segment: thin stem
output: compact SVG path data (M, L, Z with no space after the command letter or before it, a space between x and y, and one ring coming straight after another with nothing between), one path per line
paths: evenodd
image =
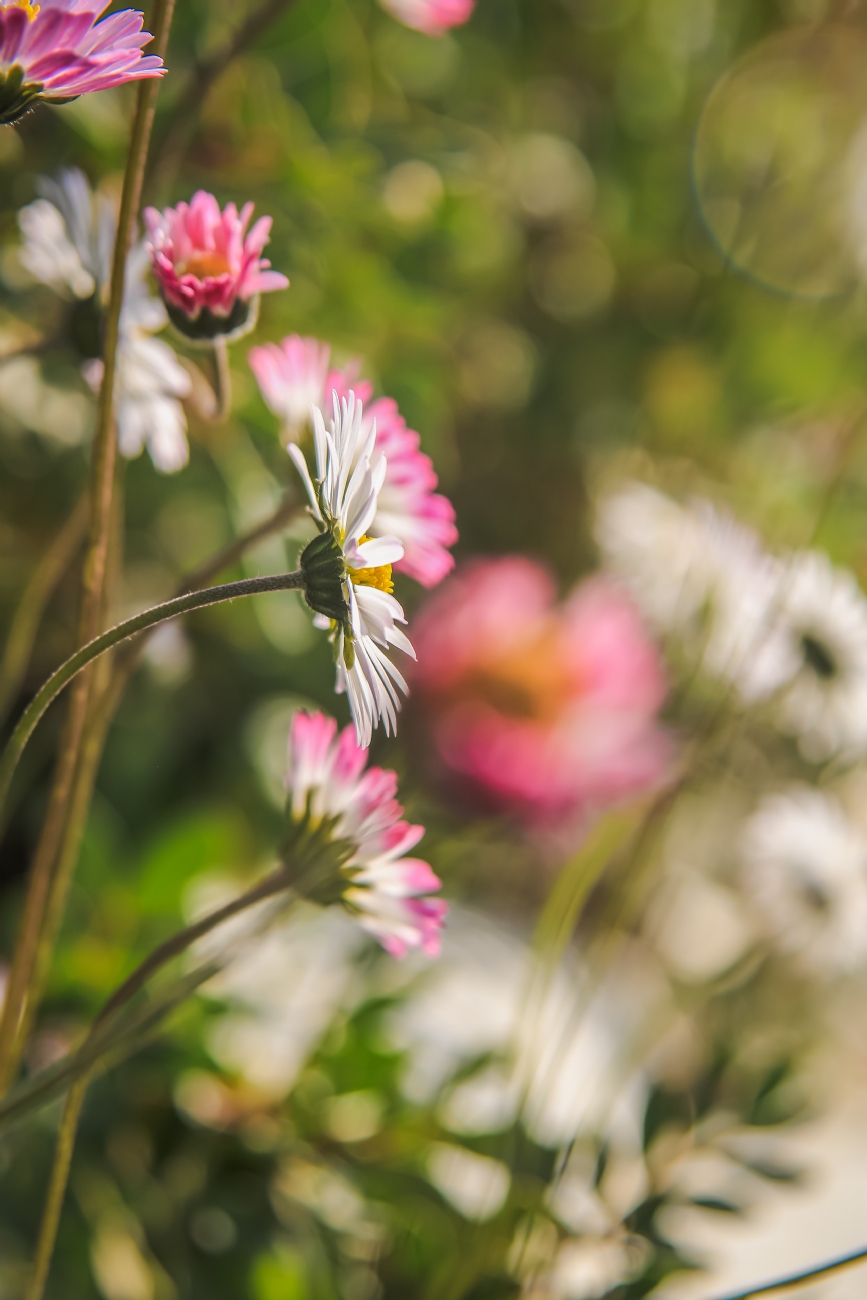
M753 1297L769 1294L777 1291L804 1286L833 1273L856 1264L867 1261L867 1247L863 1247L858 1250L802 1272L789 1275L753 1288L730 1294L718 1300L749 1300Z
M91 640L61 665L42 687L23 714L9 740L0 762L0 814L3 808L15 768L32 733L44 712L66 685L99 656L130 637L187 612L240 597L276 591L301 590L305 587L304 574L299 570L293 573L246 579L186 594L147 610L119 624Z
M217 336L213 341L215 372L214 392L216 401L213 419L214 423L225 423L231 411L232 401L232 383L229 359L228 344L224 336Z
M85 1074L73 1087L68 1094L59 1131L49 1189L44 1209L31 1277L26 1292L25 1300L42 1300L54 1250L71 1164L78 1124L89 1081L89 1075Z
M139 82L117 224L103 350L104 366L91 464L89 543L83 567L79 643L89 642L96 633L102 613L106 569L111 532L117 441L114 420L114 398L120 318L124 296L126 263L138 207L152 126L158 79L146 79ZM90 698L90 673L76 683L62 735L44 829L30 877L0 1024L0 1086L5 1087L11 1079L13 1049L35 969L36 953L51 887L51 879L66 820ZM155 0L152 21L154 35L150 51L164 56L176 0ZM0 777L0 817L17 758L12 758L6 777Z
M70 885L78 858L105 739L128 682L138 664L147 640L147 634L127 643L112 664L109 679L96 689L96 697L92 702L70 791L64 790L59 810L62 819L46 819L37 845L34 870L38 859L51 858L54 871L38 873L50 883L48 900L39 900L44 922L38 932L22 924L20 938L36 939L36 955L28 954L28 963L15 965L17 970L32 970L18 1024L10 1018L6 1032L11 1038L0 1058L5 1062L0 1079L0 1096L14 1078L42 1000L50 966L51 955L63 917ZM182 582L176 596L202 587L239 559L248 548L285 525L298 508L293 498L288 496L274 512L260 524L235 539Z
M18 605L7 639L0 668L0 720L6 717L8 711L20 689L25 676L40 623L49 600L84 539L88 516L87 496L82 496L34 570Z

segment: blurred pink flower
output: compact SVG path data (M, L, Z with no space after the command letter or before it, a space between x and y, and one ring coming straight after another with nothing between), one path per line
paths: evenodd
M289 282L285 276L269 269L271 263L260 256L270 237L271 217L261 217L247 234L254 204L247 202L239 214L234 203L229 203L222 212L215 197L207 191L197 191L189 204L182 203L161 213L151 207L144 210L153 269L165 302L191 321L196 321L204 310L227 322L239 303L246 304L259 293L286 288Z
M671 756L671 741L656 723L666 690L660 658L633 604L622 590L599 576L582 582L564 604L556 605L553 579L542 566L519 556L469 564L429 601L412 626L418 658L411 680L426 709L436 757L449 773L467 783L486 806L516 815L526 823L565 827L628 796L652 789L665 779Z
M38 4L22 0L0 4L0 123L14 123L38 97L69 98L123 84L131 80L160 76L166 70L158 56L142 56L142 49L153 38L142 30L142 14L129 10L120 10L97 24L96 20L108 5L101 0L43 0Z
M341 869L346 879L342 902L362 927L375 937L392 956L401 957L416 947L432 957L440 953L440 935L448 909L445 901L430 897L442 884L425 861L404 856L421 840L425 828L401 821L403 810L396 800L397 774L378 768L365 769L368 751L357 745L354 728L348 726L338 737L336 720L319 713L298 712L293 719L289 736L287 781L290 815L313 832L328 818L330 836L351 846L350 855Z
M380 0L383 7L394 17L407 26L428 35L440 35L452 27L464 24L469 20L474 8L475 0Z
M366 436L376 421L377 437L371 463L373 468L383 455L387 463L385 479L379 494L377 512L370 530L373 536L392 535L399 537L404 547L404 558L393 566L428 588L438 584L455 565L449 550L458 540L454 508L445 496L437 493L438 479L430 458L420 450L420 435L408 427L393 399L384 397L371 402L372 384L358 378L358 362L330 371L330 346L317 340L293 335L279 343L252 348L248 359L268 407L283 420L285 437L295 442L310 419L311 405L330 410L332 390L345 399L352 390L365 407L363 432Z

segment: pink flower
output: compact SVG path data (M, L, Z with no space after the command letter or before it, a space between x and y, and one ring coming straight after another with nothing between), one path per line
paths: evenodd
M123 84L130 80L160 76L165 70L160 57L142 55L142 49L153 38L142 30L142 14L127 9L95 22L108 5L101 0L42 0L41 4L17 0L0 4L0 125L17 121L39 97L69 98Z
M419 661L412 678L428 716L434 749L441 765L491 809L515 814L528 825L570 826L628 796L652 789L666 777L672 744L655 721L666 692L660 658L631 602L619 588L596 576L581 583L563 605L556 605L553 579L542 566L518 556L470 564L429 601L412 627Z
M370 532L372 536L396 535L404 545L404 558L393 566L428 588L438 584L455 565L449 550L458 540L454 509L448 499L435 491L439 483L431 459L420 450L420 434L408 428L394 399L383 397L371 402L372 384L357 378L358 364L354 363L341 370L330 369L330 345L294 335L277 344L269 344L251 349L249 361L268 407L282 419L287 440L296 441L310 417L311 405L330 410L332 390L345 399L352 390L365 407L364 437L376 422L377 437L371 464L373 468L383 455L388 465Z
M155 276L174 323L189 332L186 322L202 322L201 333L206 336L230 332L248 323L250 301L260 294L288 287L286 276L268 269L271 263L260 255L269 241L272 219L262 216L247 234L254 204L246 203L240 213L232 202L222 212L214 195L199 190L188 204L182 203L161 213L148 207L144 214L149 236L148 246Z
M467 23L473 11L475 0L380 0L383 7L394 17L407 26L428 35L441 35L450 28Z
M365 770L368 750L358 747L352 726L337 735L337 722L321 714L297 713L293 719L289 736L287 785L291 818L309 834L325 824L329 838L349 844L349 855L341 869L345 879L342 895L343 904L392 956L403 957L409 949L419 948L429 956L437 956L448 904L431 896L442 884L425 861L404 856L421 840L425 829L402 821L403 808L396 802L397 774L376 767Z

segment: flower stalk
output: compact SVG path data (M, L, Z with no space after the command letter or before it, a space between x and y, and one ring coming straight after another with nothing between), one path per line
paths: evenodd
M19 721L0 760L0 814L3 809L15 769L28 741L44 712L65 687L99 656L136 634L190 611L246 596L278 591L305 590L304 574L299 570L291 573L242 580L189 593L148 609L95 637L62 664L37 693Z

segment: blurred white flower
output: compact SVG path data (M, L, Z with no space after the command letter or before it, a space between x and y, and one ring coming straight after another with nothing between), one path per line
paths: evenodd
M808 786L794 786L786 792L767 796L745 826L742 839L743 875L747 892L755 902L766 929L779 948L815 970L830 975L851 971L867 963L867 839L848 817L838 801Z
M120 453L129 458L137 457L146 446L158 471L173 474L188 462L187 421L181 399L191 392L191 380L168 343L149 337L164 328L168 320L163 301L149 293L146 278L150 261L143 242L132 248L127 263L124 303L121 317L115 400ZM67 169L55 180L45 178L40 181L41 199L19 211L19 225L25 238L20 260L37 279L58 288L66 286L80 299L97 295L103 306L108 296L116 221L114 206L106 195L92 192L85 175L77 169ZM81 368L87 383L98 393L103 377L102 361L93 358Z
M443 1143L437 1143L432 1146L427 1159L428 1174L431 1182L452 1205L468 1220L484 1223L498 1213L508 1195L511 1179L507 1166L500 1161L482 1156L460 1147Z
M655 489L634 481L603 499L598 508L596 538L607 567L624 582L641 610L658 632L667 633L682 631L693 623L708 595L708 574L701 522L694 513Z
M792 682L781 699L781 726L798 737L803 756L817 762L841 753L852 756L867 752L867 602L852 572L835 568L825 554L811 551L793 555L783 583L782 608L782 634L785 642L780 654L780 670Z

